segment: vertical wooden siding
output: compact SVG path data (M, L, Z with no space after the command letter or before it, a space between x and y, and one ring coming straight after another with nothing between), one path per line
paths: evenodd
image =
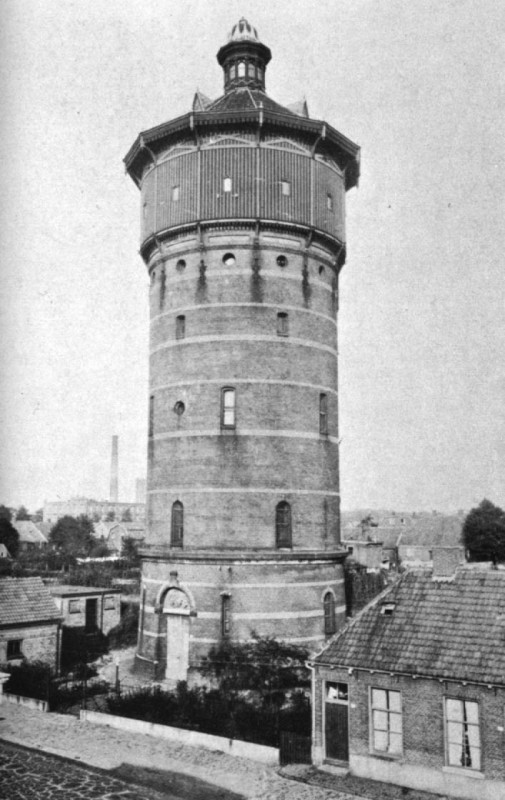
M142 186L142 242L154 232L193 221L224 218L260 218L312 225L344 240L344 179L330 166L300 153L269 147L225 146L206 148L172 157L146 174ZM232 179L232 192L224 192L223 180L226 176ZM282 195L281 181L290 182L290 195ZM179 185L179 200L172 200L172 188ZM329 193L332 197L333 209L328 209L327 200ZM314 190L311 202L311 174L314 178Z

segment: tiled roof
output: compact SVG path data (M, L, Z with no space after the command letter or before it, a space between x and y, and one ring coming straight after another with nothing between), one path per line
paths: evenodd
M13 525L18 532L21 542L41 544L45 544L48 540L32 521L27 520L13 521Z
M397 582L376 598L334 638L315 659L316 663L337 665L381 671L412 674L493 684L505 684L505 571L479 566L464 566L450 579L433 578L431 569L407 571ZM384 603L391 604L391 615L384 614Z
M41 577L15 578L0 578L0 625L32 623L40 621L59 620L61 616L48 588L43 583Z
M221 112L250 110L262 107L267 110L278 112L293 117L297 116L293 112L274 101L262 91L245 87L241 87L229 92L210 103L205 109L206 112Z

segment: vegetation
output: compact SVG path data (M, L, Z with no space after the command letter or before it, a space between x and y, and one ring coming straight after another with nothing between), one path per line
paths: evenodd
M462 532L462 541L469 555L470 560L477 561L491 561L495 563L505 561L505 513L500 507L496 506L485 498L479 506L471 510L464 521Z
M122 542L122 547L121 554L122 558L126 560L130 566L140 566L140 558L138 550L138 546L136 540L132 537L125 537Z
M61 650L61 669L65 672L71 671L76 668L80 669L84 665L94 661L103 655L107 653L109 649L107 637L98 630L90 634L85 632L84 628L78 627L73 628L64 626L62 627Z
M18 509L16 513L16 521L29 521L31 520L31 516L27 510L22 504Z
M10 693L47 701L51 711L60 710L65 710L80 703L83 697L83 680L96 674L96 671L87 668L69 678L57 679L49 665L40 661L35 661L14 666L10 664L0 666L2 671L10 673L10 678L4 685L4 690ZM86 686L86 695L102 694L109 688L102 682L97 682Z
M387 576L384 571L378 572L368 572L366 567L353 559L348 557L344 563L344 579L346 602L346 612L347 616L351 616L355 614L366 605L378 594L385 589L387 582Z
M119 624L110 630L108 634L109 647L116 649L135 645L137 641L139 618L139 607L138 603L121 602L121 618Z
M76 558L89 556L96 543L96 540L93 535L93 524L90 518L85 515L81 515L77 518L67 515L59 519L52 528L49 535L49 541L52 546L70 562Z
M123 522L132 522L132 516L131 509L127 508L123 513L121 518Z
M12 513L9 508L3 505L0 505L0 543L5 545L11 557L14 558L17 556L19 549L19 535L18 533L12 524Z

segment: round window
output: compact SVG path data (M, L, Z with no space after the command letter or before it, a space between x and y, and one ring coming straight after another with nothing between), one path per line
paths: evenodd
M177 401L174 406L174 412L179 416L180 416L184 413L185 409L185 403L181 401Z
M176 270L180 272L181 272L185 269L186 265L186 263L184 259L179 259L176 264Z
M234 254L230 253L226 253L223 257L222 260L223 264L230 267L234 265L235 265L236 261Z
M278 266L283 268L287 266L288 261L287 257L283 255L279 255L277 258L277 262Z

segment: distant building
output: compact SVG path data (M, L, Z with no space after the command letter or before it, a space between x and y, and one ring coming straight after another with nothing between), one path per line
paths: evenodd
M434 567L408 570L399 580L373 601L337 635L312 662L314 673L314 708L313 759L316 764L346 766L355 775L450 796L480 800L505 798L504 703L505 699L505 570L493 570L487 565L460 565L461 548L434 548Z
M86 515L92 518L97 516L104 519L112 512L116 521L120 521L125 513L129 511L133 521L145 523L145 503L136 503L114 502L104 500L100 501L83 497L76 497L66 501L57 501L45 502L43 512L43 518L45 522L53 524L64 516L68 515L74 517L81 515Z
M343 546L346 548L349 554L355 561L371 570L378 570L382 568L383 564L383 553L382 542L375 542L351 539L342 541Z
M12 523L13 526L19 534L19 545L21 551L25 551L38 548L42 548L48 544L48 539L32 521L26 520L21 521L13 520Z
M50 586L50 592L62 616L64 626L84 628L89 633L99 631L106 634L120 622L120 590L116 589L66 585Z
M94 535L103 541L111 552L119 555L122 549L123 541L128 538L134 539L140 545L144 541L145 535L145 526L137 522L109 522L101 521L94 525Z
M146 503L146 479L137 478L136 482L136 486L135 495L136 503Z
M59 666L61 616L48 588L43 584L41 577L20 578L2 577L0 581L0 664L19 663L24 660L45 662L57 671Z

